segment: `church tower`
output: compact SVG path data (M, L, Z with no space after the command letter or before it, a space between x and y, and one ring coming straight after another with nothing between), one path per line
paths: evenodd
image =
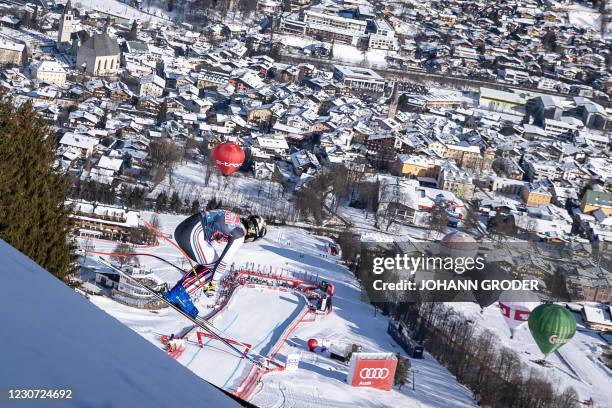
M68 0L66 4L59 23L58 37L57 42L59 49L62 44L71 42L71 33L75 31L75 27L76 23L74 14L73 13L70 0Z

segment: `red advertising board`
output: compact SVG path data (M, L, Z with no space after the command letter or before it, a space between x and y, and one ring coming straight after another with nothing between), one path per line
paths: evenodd
M397 359L392 355L376 354L381 357L376 358L373 356L365 356L371 353L354 353L352 357L351 366L351 371L349 372L348 381L352 386L361 387L369 387L384 390L390 390L393 385L395 373L397 365Z

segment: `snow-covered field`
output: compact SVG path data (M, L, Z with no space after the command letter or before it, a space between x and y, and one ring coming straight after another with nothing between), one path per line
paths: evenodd
M482 328L490 330L499 337L501 345L508 347L517 352L520 357L530 368L541 371L543 376L550 379L552 383L563 388L571 386L576 390L581 400L593 399L597 407L610 406L610 399L612 395L612 371L603 364L597 360L596 353L606 342L594 332L584 327L580 316L575 314L578 322L578 330L572 340L557 351L548 356L547 361L553 365L549 368L545 368L533 362L544 357L535 343L526 325L517 330L513 340L496 303L486 308L481 315L479 305L468 303L452 303L453 307L475 322Z
M582 4L573 4L567 7L567 11L569 19L571 25L583 28L590 29L596 32L600 32L602 22L601 18L601 14L596 10L592 8L586 6Z
M183 200L192 201L197 198L203 207L214 198L222 202L225 207L237 207L247 209L252 212L264 215L271 214L290 214L289 208L288 195L283 193L283 188L280 184L267 180L261 180L236 174L231 177L224 177L215 169L209 180L208 185L205 184L205 175L202 164L192 161L181 163L176 169L171 177L166 177L148 196L154 199L160 192L165 192L169 195L175 190Z
M264 240L245 244L234 260L238 266L250 263L309 273L335 283L334 310L329 316L317 316L317 321L300 323L280 348L275 358L283 362L289 353L302 352L302 357L298 371L266 374L249 399L258 406L331 407L358 406L383 407L466 407L475 406L471 393L429 355L424 359L410 361L416 370L416 391L409 386L388 392L352 387L345 382L348 367L321 354L311 353L305 350L305 342L312 337L331 341L362 344L364 351L402 351L386 333L388 319L382 315L374 315L373 307L362 301L359 285L351 273L325 250L329 240L296 228L284 227L272 227ZM256 353L268 354L284 330L303 309L303 299L295 294L257 288L242 288L235 293L226 309L212 319L214 325L230 338L252 344ZM248 364L229 353L220 342L211 341L202 348L187 341L178 361L197 374L217 385L233 391L243 379ZM107 298L92 297L94 303L161 348L160 335L180 332L190 323L166 308L157 314L121 305ZM140 257L141 264L152 269L159 278L172 283L179 278L179 273L158 261ZM143 250L180 263L180 254L165 241L160 246ZM161 218L162 231L171 235L183 217L164 214ZM94 242L98 250L109 250L115 246L111 243Z
M170 17L164 13L159 12L155 15L137 9L127 4L117 0L78 0L73 5L79 8L96 11L118 16L129 19L136 19L144 22L145 21L163 23L169 23Z

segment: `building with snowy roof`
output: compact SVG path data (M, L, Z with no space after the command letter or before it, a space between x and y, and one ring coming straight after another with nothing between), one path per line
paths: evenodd
M294 170L297 175L300 175L310 169L317 170L321 167L319 162L315 155L311 152L306 150L301 150L296 152L291 155L291 160Z
M385 81L381 76L371 69L334 64L333 67L333 75L334 79L354 90L380 92L384 91Z
M479 97L479 106L491 109L500 109L507 110L526 105L526 99L518 94L485 87L481 87Z
M437 187L443 190L450 191L463 200L471 200L474 194L475 187L472 176L469 172L461 169L452 162L447 161L441 164L437 182Z
M581 209L583 213L590 213L595 211L600 210L608 216L612 215L612 193L603 189L600 185L596 185L591 189L586 191L583 195L581 205Z
M596 306L587 304L584 304L582 310L583 318L589 328L600 331L612 331L612 306L608 305L600 305Z
M522 196L527 206L538 206L547 205L551 202L553 195L553 187L551 182L546 178L530 183L524 185L522 189Z
M116 40L108 34L108 24L102 33L97 33L87 40L78 48L76 65L78 69L83 69L92 76L112 76L116 75L119 67L120 57L120 50Z
M41 81L51 83L56 85L62 87L66 86L66 79L67 73L65 69L56 61L39 61L30 65L32 77Z
M86 158L91 156L94 152L99 143L98 139L87 135L70 132L66 132L62 137L59 142L59 146L67 148L69 147L79 151L82 158Z
M139 96L144 97L150 96L151 97L162 97L165 87L166 81L162 78L154 74L150 75L146 75L141 77L139 81Z
M452 192L433 188L422 187L417 180L394 177L380 177L380 183L378 201L379 199L379 207L377 211L377 216L384 218L391 218L399 222L414 223L418 217L420 213L425 213L430 211L437 197L443 198L451 206L455 208L463 206L463 202L456 197Z
M120 207L100 204L95 202L68 200L68 204L72 205L73 209L71 218L73 219L75 232L80 236L85 237L90 237L115 241L127 242L131 242L135 244L150 244L155 242L155 237L149 234L140 233L140 212Z
M22 66L24 62L25 56L25 44L15 42L3 37L0 37L0 65L11 65Z

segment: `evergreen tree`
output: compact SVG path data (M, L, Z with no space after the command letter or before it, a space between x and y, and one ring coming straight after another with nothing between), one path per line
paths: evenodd
M168 199L166 194L165 192L161 192L157 197L156 201L155 210L158 212L164 212L168 203Z
M31 28L37 29L39 28L38 19L38 5L36 5L31 19Z
M123 202L124 205L128 207L132 207L133 199L134 195L134 191L131 187L127 186L125 186L122 191L121 194L121 198Z
M549 29L546 32L542 39L542 43L545 48L549 51L556 52L557 48L557 36L555 32L554 31Z
M218 208L218 204L215 197L214 197L209 201L208 202L206 206L206 211L212 210Z
M150 222L151 226L157 230L159 230L161 227L161 222L158 215L157 214L153 214L152 219L151 217Z
M194 214L200 211L200 204L199 200L195 199L192 203L190 212L193 214Z
M4 98L0 103L0 237L19 250L56 276L63 279L72 272L73 266L72 247L68 239L70 228L70 207L66 205L67 185L59 167L55 166L55 139L44 121L38 116L29 103L15 109L11 100Z
M177 213L181 211L182 203L180 198L177 192L175 191L174 191L170 199L169 208L170 211Z
M32 18L29 11L26 11L23 15L21 22L22 26L29 28L33 27L32 26Z
M157 114L157 123L158 125L166 121L168 111L167 110L167 105L165 101L161 104L161 105L159 110Z
M127 39L130 41L135 41L137 40L138 30L138 25L137 20L134 20L132 24L131 28L128 34Z

